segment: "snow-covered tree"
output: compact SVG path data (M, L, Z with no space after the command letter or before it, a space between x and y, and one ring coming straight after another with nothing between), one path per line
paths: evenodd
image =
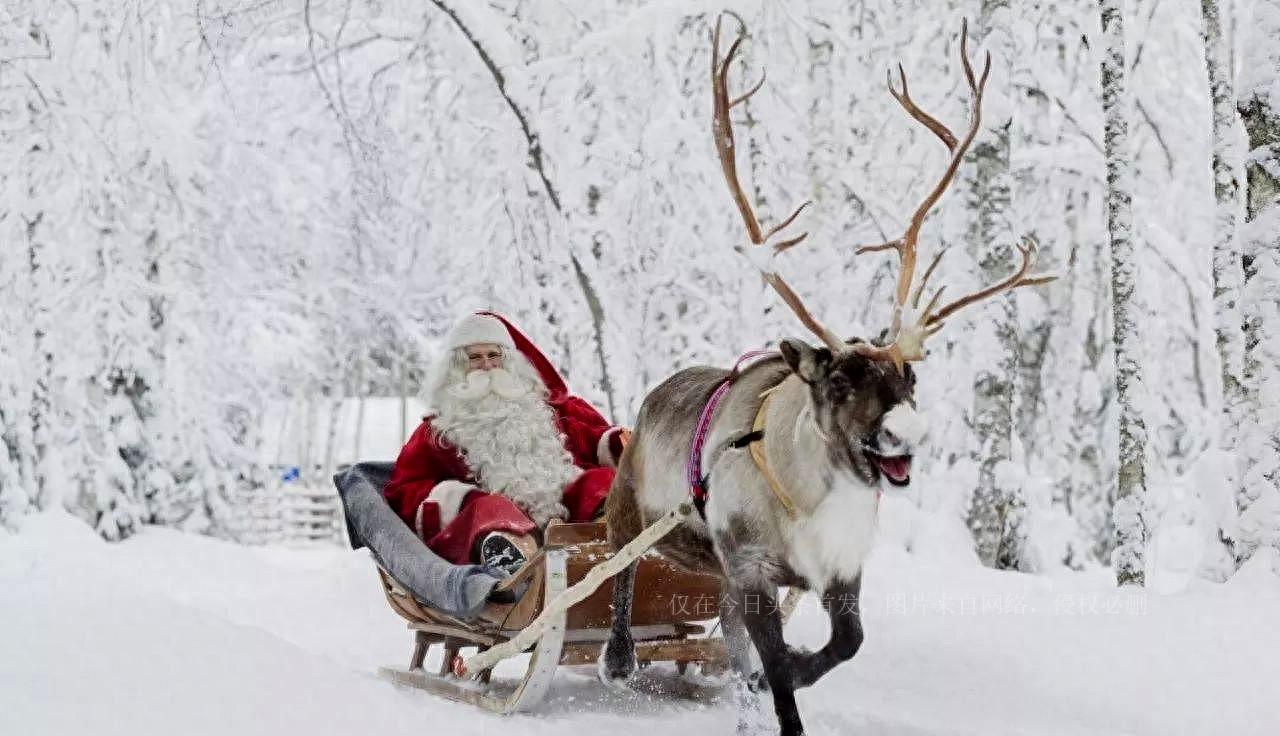
M1121 3L1117 0L1100 0L1104 54L1101 67L1107 170L1107 222L1111 250L1112 274L1111 278L1118 399L1121 407L1119 456L1120 462L1114 519L1117 542L1112 558L1118 583L1142 585L1145 579L1145 548L1147 543L1145 458L1146 448L1146 429L1141 407L1142 375L1139 359L1137 308L1135 302L1136 260L1133 248L1133 224L1132 205L1133 181L1131 153L1129 149L1129 108L1125 82L1125 37Z
M735 249L743 227L726 192L709 134L708 41L717 14L704 6L618 0L567 4L512 1L246 3L239 0L45 3L32 0L6 5L0 48L0 510L7 517L62 503L115 538L150 522L234 537L243 526L245 500L268 493L264 407L279 401L323 417L345 397L417 393L436 339L462 311L495 307L528 328L579 391L626 423L649 388L681 366L719 364L801 330ZM1097 4L1091 0L965 3L815 0L801 5L731 0L751 31L733 75L741 93L767 68L768 84L739 109L743 184L770 223L812 199L797 225L811 235L778 261L789 282L827 323L851 336L874 337L888 320L895 265L890 257L853 255L857 245L888 240L944 166L944 150L884 92L884 73L902 62L917 100L947 123L967 119L955 51L961 18L970 16L974 49L995 53L982 133L955 186L924 225L921 257L949 248L937 277L957 294L1007 271L1011 245L1028 233L1059 280L956 316L920 368L919 400L934 427L907 500L918 530L950 525L952 534L911 536L913 548L965 538L965 521L987 517L971 536L978 557L1009 567L1106 562L1117 541L1112 514L1121 459L1104 195L1107 181ZM1235 499L1245 515L1234 525L1207 473L1219 411L1212 288L1211 110L1201 38L1167 30L1201 25L1197 3L1131 2L1130 150L1133 266L1163 288L1136 287L1129 312L1145 331L1120 362L1146 371L1145 398L1129 407L1149 423L1150 528L1235 525L1240 545L1268 502ZM1271 296L1269 223L1270 149L1264 132L1249 158L1250 221L1240 233L1246 261L1244 390L1266 396ZM334 459L337 424L283 439L310 450L307 478L318 483ZM1274 478L1269 429L1242 433L1249 479ZM1245 121L1269 117L1271 81L1242 85ZM1262 34L1265 4L1250 23L1223 2L1224 25ZM1241 68L1249 80L1271 67L1253 51Z
M1212 114L1213 147L1211 168L1216 206L1213 221L1213 286L1215 337L1220 366L1223 411L1219 433L1222 454L1230 460L1226 463L1228 487L1238 492L1240 477L1237 460L1240 449L1239 437L1245 412L1245 398L1242 375L1244 358L1241 309L1242 263L1237 234L1240 206L1238 119L1234 109L1232 78L1220 4L1215 0L1201 0L1202 28Z
M605 329L606 313L602 297L596 284L601 243L595 243L590 258L583 257L581 240L585 234L568 227L562 191L554 165L549 157L544 134L527 98L531 91L518 84L523 75L518 72L523 63L518 42L502 28L500 20L477 5L433 0L433 4L450 19L472 48L490 76L507 112L518 123L525 147L525 157L530 175L535 177L549 207L546 224L553 237L562 238L561 247L566 255L576 285L581 294L593 337L595 359L598 365L596 377L610 414L616 414L616 401L606 349Z
M992 347L988 353L978 352L977 359L982 362L973 385L974 403L971 420L976 437L974 460L979 467L978 481L967 517L980 560L993 567L1018 569L1031 566L1026 547L1026 505L1021 474L1014 471L1015 413L1018 402L1018 370L1021 359L1016 293L1011 292L998 297L985 310L985 318L973 324L979 341ZM1011 146L1014 107L1012 101L1016 52L1011 33L1012 13L1010 3L1004 0L982 2L975 28L976 45L993 55L993 80L988 84L983 128L967 164L966 209L973 215L965 235L965 252L977 265L982 283L995 283L1017 268L1017 254L1013 246L1018 236L1010 220L1012 191Z
M34 451L25 433L30 427L28 416L22 409L27 408L30 396L25 380L27 374L8 340L0 340L0 528L15 528L34 503L24 468L30 469ZM23 334L25 325L13 317L17 310L0 310L0 334L8 335ZM0 260L0 289L17 289L15 274L6 272L7 263Z
M1248 137L1246 213L1241 235L1244 269L1244 385L1247 414L1243 435L1244 474L1236 499L1240 515L1235 534L1237 562L1243 562L1260 546L1280 547L1280 418L1280 377L1275 374L1280 363L1280 1L1259 0L1254 5L1252 18L1246 25L1238 109Z
M0 293L5 297L0 303L0 527L14 528L38 499L34 475L36 454L32 436L33 362L33 338L28 309L33 299L26 244L31 224L22 216L29 213L11 205L0 207L0 260ZM0 202L13 203L25 199L30 182L20 163L28 150L39 147L39 142L30 135L31 110L29 106L38 93L31 84L0 63L0 150L4 156L0 163ZM32 53L40 53L34 40L30 38Z

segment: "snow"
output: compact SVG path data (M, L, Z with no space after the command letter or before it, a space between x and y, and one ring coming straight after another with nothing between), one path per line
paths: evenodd
M557 734L729 733L734 721L727 694L710 702L608 692L584 669L560 672L553 690L536 713L503 718L390 684L376 675L378 665L404 665L411 638L382 599L365 555L337 548L250 548L150 526L125 543L107 544L74 518L55 512L29 516L21 534L0 536L0 712L0 733L33 736L86 732L96 736L168 734L379 734ZM1279 585L1261 554L1226 586L1197 582L1175 593L1116 592L1106 571L1039 576L986 570L971 562L916 558L881 541L870 563L864 587L865 644L856 658L798 697L811 734L1273 734L1280 730L1272 686L1280 679ZM812 596L805 599L786 632L791 642L818 647L825 637L825 617ZM510 676L521 668L518 661L498 672Z
M1249 15L1246 19L1244 41L1241 45L1243 59L1238 70L1238 87L1243 99L1253 94L1264 100L1271 100L1273 107L1280 98L1280 74L1276 74L1277 64L1280 58L1273 40L1280 31L1280 4L1272 0L1259 0L1248 4Z

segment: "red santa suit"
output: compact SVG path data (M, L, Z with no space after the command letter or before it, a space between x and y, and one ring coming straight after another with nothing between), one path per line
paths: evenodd
M390 481L382 492L390 505L433 551L455 564L470 564L474 547L488 532L504 531L522 535L535 531L537 525L510 498L478 488L476 474L457 449L432 426L433 415L428 415L409 439L396 461ZM517 350L533 365L548 390L546 400L573 464L583 472L563 487L562 502L569 512L569 521L590 521L602 507L615 474L612 447L620 447L615 437L623 428L613 426L585 400L570 394L564 381L546 357L519 330L498 314L480 313L501 320Z

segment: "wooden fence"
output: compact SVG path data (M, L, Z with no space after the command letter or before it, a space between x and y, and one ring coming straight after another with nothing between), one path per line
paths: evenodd
M282 544L292 546L345 543L345 531L341 503L333 484L311 480L285 480L277 469L273 469L273 480L256 488L247 488L239 492L235 505L237 518L233 532L241 543L253 545Z

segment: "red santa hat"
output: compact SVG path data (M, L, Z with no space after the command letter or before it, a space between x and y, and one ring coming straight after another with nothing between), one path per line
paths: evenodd
M506 325L498 319L487 314L477 313L465 316L457 322L446 336L444 346L448 351L472 345L486 343L499 345L508 350L516 350L516 345Z

